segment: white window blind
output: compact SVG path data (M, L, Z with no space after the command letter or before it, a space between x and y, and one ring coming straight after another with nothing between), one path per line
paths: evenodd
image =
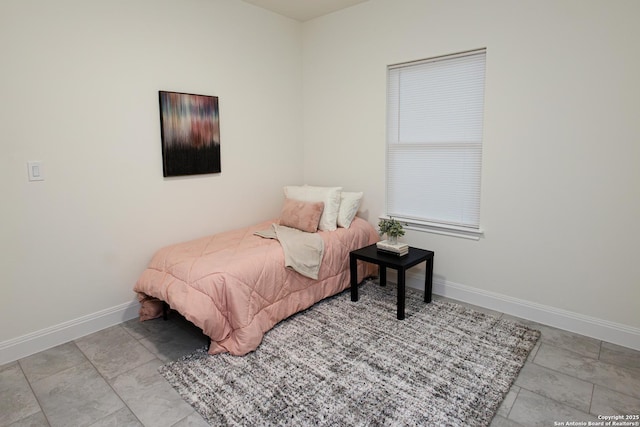
M387 215L402 219L478 230L480 226L480 187L482 148L485 66L485 49L388 67L387 170Z

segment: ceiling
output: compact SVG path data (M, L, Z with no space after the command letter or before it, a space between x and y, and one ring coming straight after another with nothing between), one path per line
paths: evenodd
M244 0L245 2L250 3L263 8L302 22L342 9L367 1L368 0Z

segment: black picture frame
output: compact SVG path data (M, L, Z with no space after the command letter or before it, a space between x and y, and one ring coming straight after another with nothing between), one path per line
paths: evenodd
M219 106L218 97L177 92L159 91L159 98L161 133L163 165L163 177L219 173L221 172Z

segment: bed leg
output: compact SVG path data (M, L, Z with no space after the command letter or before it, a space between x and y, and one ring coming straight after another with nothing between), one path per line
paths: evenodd
M162 308L162 316L165 321L168 319L168 313L170 308L168 303L167 303L163 301Z

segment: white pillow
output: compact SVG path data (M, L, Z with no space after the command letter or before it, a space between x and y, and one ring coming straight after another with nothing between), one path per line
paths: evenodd
M363 196L363 192L341 192L341 201L338 214L337 221L337 226L345 228L349 228L353 220L357 213Z
M318 226L319 230L328 231L333 231L337 229L337 220L341 197L340 199L342 187L324 187L306 186L285 186L284 191L286 198L309 202L324 202L324 209Z

